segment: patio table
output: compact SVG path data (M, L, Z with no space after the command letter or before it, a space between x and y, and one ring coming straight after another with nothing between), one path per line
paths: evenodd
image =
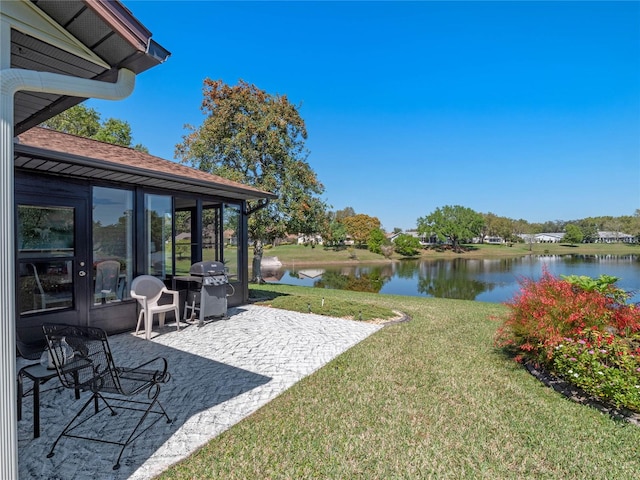
M20 369L17 376L17 412L18 420L22 420L22 398L25 397L23 385L23 378L26 377L33 381L33 416L34 438L40 437L40 385L58 376L56 369L49 369L41 364L37 363L26 366ZM77 384L78 375L76 372L87 364L83 362L74 362L68 372L72 373ZM75 388L75 398L80 399L80 393L79 388Z

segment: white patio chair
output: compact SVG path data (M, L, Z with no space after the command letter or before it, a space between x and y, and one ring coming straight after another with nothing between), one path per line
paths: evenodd
M96 265L95 290L95 303L106 303L115 300L121 300L118 296L118 285L120 277L120 271L121 267L119 262L115 260L108 260L100 262Z
M179 331L180 324L179 305L179 292L167 289L163 282L159 278L149 275L137 276L132 282L131 289L131 296L137 300L141 306L136 329L136 335L138 334L143 317L144 319L145 338L150 340L154 314L158 314L160 327L164 327L165 316L166 312L174 311L177 329ZM163 304L159 304L164 293L173 297L171 303Z

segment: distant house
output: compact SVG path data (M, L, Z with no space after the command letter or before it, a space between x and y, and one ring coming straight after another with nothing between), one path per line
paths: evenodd
M632 235L620 232L608 231L598 231L596 243L634 243L637 239Z
M421 234L416 230L408 230L406 231L393 233L388 237L391 242L395 242L399 235L409 235L418 239L423 246L433 244L441 243L435 234L428 236Z
M553 232L551 233L543 233L535 234L535 239L536 243L560 243L563 239L566 233L562 232Z
M562 232L553 232L549 233L525 234L518 234L517 237L522 238L525 243L560 243L564 237L565 234Z
M488 236L484 238L483 243L490 244L501 244L505 243L504 239L502 237L498 236Z
M297 243L297 244L301 245L308 244L314 244L321 245L323 244L323 240L322 236L318 234L310 235L302 234L298 234Z
M620 232L606 231L598 231L595 241L597 243L632 243L636 242L636 238L632 235ZM558 243L563 241L565 233L561 232L556 232L552 233L524 234L519 234L518 237L522 238L525 243Z

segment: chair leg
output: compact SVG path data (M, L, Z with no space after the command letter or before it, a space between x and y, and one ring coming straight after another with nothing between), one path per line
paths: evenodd
M47 454L47 458L50 458L54 456L54 450L61 438L64 436L74 437L74 435L69 433L77 427L85 422L87 419L81 421L74 425L75 422L92 403L94 404L94 414L91 416L98 414L100 410L99 407L99 400L101 399L114 417L117 413L100 393L97 392L92 395L69 423L65 427L54 442L49 453ZM74 438L83 438L77 436ZM112 442L104 442L107 443L114 443Z
M178 307L176 306L174 309L174 313L177 327L177 331L181 330L180 329L180 319Z
M153 322L153 315L151 314L147 311L145 311L145 338L148 340L152 339L151 338L151 334Z
M162 414L167 420L167 424L173 423L173 421L168 415L158 399L160 391L159 385L156 385L155 392L152 396L149 396L150 401L148 402L148 406L139 420L137 424L125 442L123 442L122 447L118 456L115 464L112 468L117 471L120 467L120 460L126 447L149 428L158 421L161 417L159 417L139 433L138 430L150 413ZM161 412L153 411L153 407L157 405L160 408Z
M144 315L144 310L141 310L139 315L135 334L138 335L142 319L142 318ZM146 321L145 323L145 328L146 326Z
M47 458L50 458L54 456L54 450L61 438L66 435L70 428L76 420L86 409L92 402L96 404L97 409L97 398L95 392L83 406L73 418L65 427L56 439L53 444L50 451L47 455Z
M17 417L18 421L22 420L22 410L23 388L23 378L22 371L20 371L17 376Z

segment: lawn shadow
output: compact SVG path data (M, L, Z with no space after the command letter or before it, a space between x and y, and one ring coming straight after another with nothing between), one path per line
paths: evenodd
M285 296L289 296L292 294L282 292L278 292L269 290L256 289L252 289L249 286L249 300L251 303L255 303L273 300L278 297Z

